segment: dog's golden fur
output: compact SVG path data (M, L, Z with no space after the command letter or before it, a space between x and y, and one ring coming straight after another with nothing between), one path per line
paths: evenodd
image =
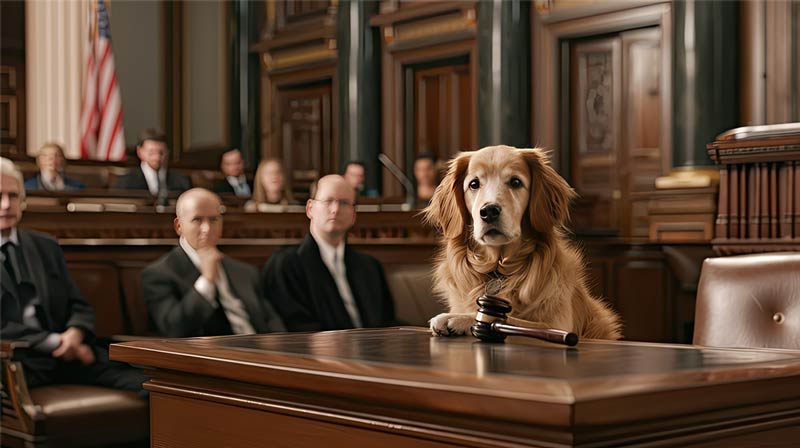
M564 226L568 218L570 201L576 193L549 165L548 157L540 149L518 149L506 146L492 146L473 152L463 152L450 162L448 172L424 212L426 220L442 230L443 246L437 258L434 276L434 289L447 303L450 311L431 318L431 330L438 335L466 334L474 322L477 309L476 298L483 294L487 283L496 277L502 279L500 292L494 295L510 300L513 310L508 322L520 325L555 328L571 331L583 338L616 339L621 338L619 318L602 301L590 295L585 283L585 269L580 252L571 246L564 234ZM490 222L480 216L481 208L493 204L501 209L496 221Z

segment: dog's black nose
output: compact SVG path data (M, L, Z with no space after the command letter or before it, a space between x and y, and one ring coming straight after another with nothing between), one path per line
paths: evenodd
M480 216L483 221L490 224L495 223L498 219L500 215L501 211L501 207L496 204L487 204L480 209Z

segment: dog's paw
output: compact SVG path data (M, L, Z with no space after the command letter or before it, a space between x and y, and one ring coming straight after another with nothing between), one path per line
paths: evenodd
M457 336L469 334L470 328L475 322L475 315L465 314L441 313L430 320L430 328L433 334L439 336Z

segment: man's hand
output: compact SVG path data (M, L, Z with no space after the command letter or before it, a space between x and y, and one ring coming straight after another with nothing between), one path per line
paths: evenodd
M201 275L214 284L217 279L219 271L219 264L224 255L213 246L204 246L197 249L197 253L200 259L200 267Z
M87 365L91 364L95 362L95 357L90 347L83 343L84 335L81 329L74 327L70 327L64 332L60 334L60 345L52 352L52 356L56 358L61 358L67 361L79 360L82 364Z

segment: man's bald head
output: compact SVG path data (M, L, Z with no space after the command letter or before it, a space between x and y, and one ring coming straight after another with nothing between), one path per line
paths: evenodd
M221 209L221 202L217 194L203 188L193 188L186 191L180 195L176 203L176 215L179 219L183 215L185 215L188 210L196 206L200 202L204 202L208 201L216 205L217 210Z
M318 197L320 191L337 190L346 187L352 191L352 199L354 204L357 198L357 192L347 181L343 176L336 174L330 174L318 179L315 197Z
M186 239L193 248L197 249L204 246L216 246L222 231L221 201L215 193L201 188L193 188L180 195L176 204L176 216L174 223L176 233Z

